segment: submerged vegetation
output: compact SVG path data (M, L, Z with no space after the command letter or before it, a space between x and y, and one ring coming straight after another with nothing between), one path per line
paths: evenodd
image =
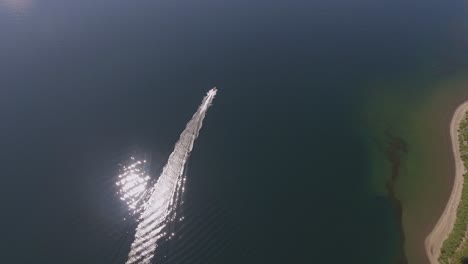
M457 210L457 218L453 229L446 241L444 242L439 260L440 264L449 264L447 263L455 264L464 263L468 257L468 178L467 180L468 175L465 171L464 176L464 180L461 200ZM461 158L464 164L466 170L468 167L468 115L465 113L464 119L460 122L458 138Z

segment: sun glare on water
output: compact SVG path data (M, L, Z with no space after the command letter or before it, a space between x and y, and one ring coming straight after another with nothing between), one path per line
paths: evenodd
M147 193L150 176L146 172L145 167L147 160L137 160L133 157L131 157L131 161L129 165L126 166L122 166L122 173L118 176L118 180L116 184L119 188L118 194L120 195L120 199L126 203L131 213L135 214L139 213L142 209L141 205L144 201L145 194Z

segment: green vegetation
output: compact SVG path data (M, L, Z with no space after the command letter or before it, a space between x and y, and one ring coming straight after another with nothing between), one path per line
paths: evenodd
M454 228L445 242L444 242L439 260L440 264L446 264L450 263L453 264L466 263L462 261L468 257L468 174L464 173L464 181L461 199L457 212L457 217ZM459 144L461 156L464 163L465 168L468 168L468 115L465 114L464 118L461 122L459 128Z

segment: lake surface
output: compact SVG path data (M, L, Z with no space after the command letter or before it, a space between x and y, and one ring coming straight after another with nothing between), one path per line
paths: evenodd
M136 219L115 192L119 165L136 156L149 160L148 172L153 179L157 178L183 129L207 91L214 86L218 87L218 95L208 113L187 168L184 201L178 212L184 219L169 226L173 238L164 242L157 252L154 263L349 263L366 264L425 263L423 240L441 212L450 192L453 166L447 129L452 112L468 95L468 15L463 1L338 1L206 1L115 1L0 0L0 155L2 174L2 261L9 263L125 263L135 231Z

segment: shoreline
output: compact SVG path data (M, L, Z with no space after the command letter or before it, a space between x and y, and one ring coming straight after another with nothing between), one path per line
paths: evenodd
M464 165L460 155L458 138L459 134L458 131L460 123L468 111L468 101L467 101L458 106L453 115L450 125L450 134L452 146L452 151L455 163L455 176L450 197L444 210L437 223L425 240L425 250L430 264L439 264L438 258L439 258L441 249L445 240L447 239L453 228L456 220L457 211L461 198L464 180L463 175L465 171Z

